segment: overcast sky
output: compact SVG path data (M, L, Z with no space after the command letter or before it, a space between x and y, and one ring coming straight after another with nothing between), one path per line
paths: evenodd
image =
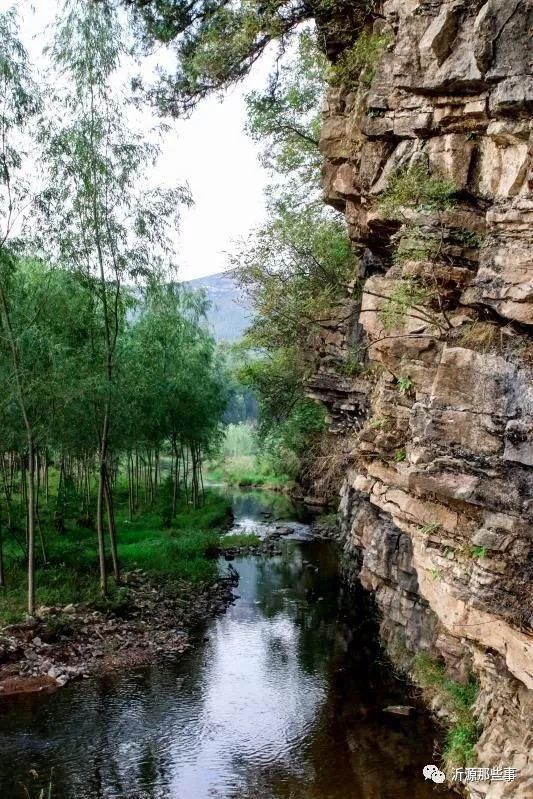
M223 271L227 266L226 253L232 250L232 243L263 221L265 214L263 192L268 176L258 161L258 147L244 134L245 114L244 95L253 88L261 88L265 83L268 65L260 63L245 83L227 93L223 101L214 97L202 102L190 119L173 122L169 134L165 137L161 159L153 178L156 183L163 177L165 184L189 184L195 204L193 208L184 210L180 232L176 239L176 258L180 279L190 279ZM43 47L48 40L47 25L55 16L61 4L60 0L0 0L0 11L14 6L18 10L22 38L33 62L39 65ZM141 112L147 129L153 127L154 119L150 107ZM154 58L169 63L163 49Z

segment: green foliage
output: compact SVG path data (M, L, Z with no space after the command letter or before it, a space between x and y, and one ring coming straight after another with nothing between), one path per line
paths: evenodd
M432 568L430 571L431 576L434 581L436 581L440 580L441 575L439 570L436 568Z
M397 379L397 386L401 394L408 394L412 388L413 384L411 378L408 376L404 376Z
M331 316L338 301L346 295L346 285L354 276L355 262L343 221L313 207L300 210L279 206L275 215L265 227L255 233L232 260L238 280L255 307L255 315L247 337L251 346L270 348L293 346L305 348L313 331L318 330L319 322Z
M130 8L135 7L140 38L150 43L155 39L165 42L172 42L177 54L175 71L166 73L152 92L162 110L178 115L189 113L203 97L219 92L243 79L267 48L274 48L277 57L275 69L279 69L279 61L308 22L315 18L319 22L322 33L332 31L335 47L349 46L356 32L360 31L373 10L373 4L348 0L314 0L310 3L294 3L287 0L265 3L258 0L236 0L232 5L220 0L122 0ZM321 47L329 45L322 35L319 40Z
M429 523L425 525L420 528L420 532L424 534L424 535L428 535L432 534L436 532L440 529L441 525L438 523L432 522L434 523Z
M416 656L413 667L413 671L416 681L431 694L436 694L443 703L450 717L444 752L444 761L448 770L459 767L472 766L475 761L474 748L480 733L479 725L473 714L473 709L479 690L479 684L472 678L465 684L455 681L447 675L444 665L436 661L425 653L421 653Z
M217 494L207 493L205 504L196 510L182 498L171 530L163 527L163 497L159 497L155 505L143 507L132 521L128 519L126 494L124 488L117 490L117 520L120 560L127 570L140 568L158 579L168 578L195 581L208 581L216 577L216 563L212 558L218 547L220 530L224 528L230 517L229 502ZM47 565L40 564L37 573L37 599L39 605L54 606L83 602L103 612L124 615L129 605L127 589L112 583L107 598L102 598L99 591L96 567L96 541L92 530L80 528L71 520L67 520L65 532L58 535L50 526L46 530L49 561ZM22 561L11 539L6 547L7 574L7 588L0 593L0 625L20 621L25 609L25 588ZM46 621L51 640L67 632L69 617L61 614ZM48 520L44 514L43 525Z
M288 415L279 425L271 427L263 439L262 457L272 464L274 471L287 475L293 479L297 477L302 461L311 454L311 448L325 428L325 411L323 407L302 396L295 404Z
M26 216L29 204L29 185L24 174L25 143L22 135L41 109L41 98L39 90L32 77L27 53L20 40L17 14L14 7L0 13L0 98L1 106L0 127L1 131L0 142L0 251L13 234L15 219L20 223Z
M411 315L414 310L424 315L426 313L418 307L422 305L430 299L431 293L422 281L416 278L404 278L397 283L380 311L379 316L384 328L389 331L397 327L404 321L405 317Z
M380 34L365 30L360 34L352 48L343 51L338 61L330 69L329 76L331 84L335 86L341 86L346 89L355 89L359 86L369 87L375 74L380 59L385 49L391 41L391 36L385 32Z
M299 469L300 460L309 450L325 428L325 414L324 409L304 396L303 385L305 366L299 350L287 347L270 350L264 357L250 358L240 370L240 380L256 391L259 399L260 421L258 432L260 457L259 464L268 471L294 479Z
M457 188L452 182L431 176L425 163L419 161L408 167L400 169L391 175L387 187L380 200L380 207L382 212L392 218L399 217L403 209L411 209L419 211L445 211L454 206L454 198Z
M403 449L396 450L394 454L394 460L397 462L401 462L405 461L407 457L407 453L405 449L401 448Z
M460 229L458 230L452 231L452 241L463 246L474 249L480 249L483 239L477 232L466 229Z
M375 429L383 429L386 423L386 419L377 418L375 419L371 419L369 423L370 428Z
M223 551L235 548L254 547L258 546L262 540L256 534L233 534L224 536L220 539L219 548Z
M359 351L351 352L341 364L336 367L337 372L348 377L354 377L360 375L364 368Z
M394 249L393 256L393 261L397 263L403 263L409 261L419 262L429 260L436 251L437 247L437 241L432 237L427 235L420 227L409 225L403 226L398 246Z
M283 189L285 196L291 196L293 205L304 199L303 192L317 193L322 159L318 149L318 142L321 120L320 105L325 86L326 60L309 31L304 31L299 36L296 56L288 62L282 63L276 74L271 76L267 90L262 92L255 91L246 96L248 119L247 130L252 139L263 145L262 162L276 175L281 176L291 184Z
M207 475L210 482L222 482L231 486L271 488L276 489L288 486L291 482L291 478L285 473L277 471L267 455L240 455L242 456L226 457L223 461L217 462L208 468Z
M471 554L472 558L476 559L485 558L487 555L487 551L486 547L482 546L473 546L471 549Z
M225 429L225 436L222 448L225 456L254 455L257 450L257 445L256 432L254 427L247 423L242 423L238 424L229 424Z

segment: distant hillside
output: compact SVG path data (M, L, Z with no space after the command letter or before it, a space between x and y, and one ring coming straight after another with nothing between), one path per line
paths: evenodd
M212 333L217 341L225 341L232 343L240 339L245 329L248 325L251 312L250 305L243 296L239 287L233 278L232 272L230 271L188 281L186 285L194 289L204 289L211 304L208 314L208 322Z

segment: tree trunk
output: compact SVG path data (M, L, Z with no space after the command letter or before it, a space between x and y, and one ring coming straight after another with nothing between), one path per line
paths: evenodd
M46 546L39 515L39 501L41 477L40 465L41 466L38 452L36 452L34 460L35 462L35 473L37 477L35 496L35 515L40 542L44 565L48 563L48 559Z
M160 452L159 448L156 448L155 453L155 490L156 492L159 485L160 479Z
M32 438L30 433L28 433L28 458L27 481L27 519L28 573L28 614L33 617L35 610L35 476L34 472L35 470L34 447Z
M11 491L7 481L7 472L4 458L2 458L2 467L3 485L6 504L7 514L7 525L10 530L12 526L11 511Z
M48 452L45 448L44 454L43 477L44 484L45 488L45 500L47 507L49 503L49 473L48 456Z
M106 406L104 413L104 419L100 444L99 459L98 488L97 486L97 506L96 519L98 550L100 582L100 589L103 597L107 596L107 578L104 527L104 512L107 452L109 425L109 410Z
M113 500L111 486L107 469L105 472L105 485L104 485L109 535L112 560L114 577L118 584L120 581L120 568L117 548L116 527L114 513Z
M56 503L56 508L54 516L54 524L58 533L64 533L65 529L64 508L63 496L65 479L64 460L63 453L60 459L60 467Z
M5 577L4 564L3 543L3 536L1 518L0 520L0 588L5 588Z

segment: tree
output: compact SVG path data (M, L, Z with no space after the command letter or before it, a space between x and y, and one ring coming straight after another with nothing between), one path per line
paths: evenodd
M166 446L171 458L171 476L173 487L172 507L168 521L175 516L178 491L181 483L188 499L196 507L202 502L201 472L202 460L220 442L221 420L226 404L226 378L217 355L214 342L203 326L206 305L203 297L174 284L163 285L151 281L140 307L140 316L125 338L120 359L120 396L127 405L129 414L123 414L125 428L122 440L130 451L140 443L150 464ZM154 486L150 483L150 493L153 498Z
M221 91L244 78L273 42L277 45L277 61L287 52L294 38L298 36L303 22L314 20L317 30L317 42L330 59L334 60L353 40L354 34L371 23L380 10L382 0L267 0L240 0L232 4L222 0L122 0L126 6L133 9L140 37L148 44L155 40L174 44L177 54L177 69L175 74L165 75L153 94L162 110L178 115L190 112L200 100L212 93Z
M2 338L7 351L5 355L9 359L18 408L25 432L28 464L27 475L27 546L28 578L28 613L33 616L35 604L35 577L34 554L35 536L35 490L34 433L27 405L28 393L21 367L21 356L17 331L13 328L10 288L15 262L12 250L16 245L14 234L23 221L24 213L31 201L30 191L24 177L25 156L23 135L26 129L39 110L39 93L31 77L27 54L19 39L15 12L11 10L0 15L0 193L0 311Z
M259 399L262 448L276 465L293 474L302 466L306 455L324 428L324 412L305 396L307 378L314 370L314 342L322 323L334 317L337 304L352 292L355 272L355 260L341 216L324 206L319 193L321 157L318 148L320 109L326 74L326 61L309 32L303 32L292 59L280 66L265 92L248 96L248 132L263 145L263 160L274 176L268 191L269 221L260 229L255 231L232 258L237 278L252 301L256 313L246 335L246 343L255 354L240 374L243 381L257 392Z
M107 586L104 532L104 510L106 506L111 544L115 549L112 495L109 488L109 446L113 423L112 400L116 364L115 358L121 330L121 300L124 280L148 277L161 269L167 248L167 229L174 223L179 205L190 200L185 189L148 189L143 183L143 171L153 163L158 149L127 128L128 104L123 98L126 90L117 91L118 74L124 49L124 34L114 13L104 4L67 0L58 22L52 57L66 87L58 92L54 125L50 119L50 132L45 138L49 183L41 204L46 220L49 238L55 245L52 255L77 273L93 293L93 305L102 322L95 331L94 350L101 356L102 390L97 405L99 462L96 518L101 590L105 595Z
M329 213L311 208L294 212L279 206L276 214L266 226L255 232L234 257L233 262L238 280L251 298L255 308L255 315L248 333L248 340L252 346L271 348L296 346L304 350L309 349L310 342L321 322L331 317L335 303L347 294L349 281L354 277L355 261L342 222Z
M314 205L318 211L323 205L319 190L322 159L318 146L321 118L320 108L325 86L327 61L317 46L313 33L305 28L299 35L296 51L291 58L278 64L275 73L271 75L264 91L253 91L246 96L248 118L247 131L251 138L262 145L262 162L269 170L274 183L266 192L271 206L287 206L294 210L299 207Z

